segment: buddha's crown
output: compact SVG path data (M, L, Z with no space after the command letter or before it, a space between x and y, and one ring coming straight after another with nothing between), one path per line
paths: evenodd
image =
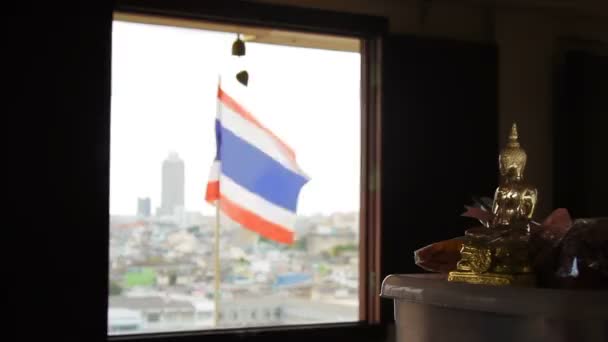
M503 148L499 156L499 166L501 175L505 176L509 174L513 174L522 177L527 158L527 155L524 149L520 147L518 139L517 123L513 123L508 139L508 142L505 148Z

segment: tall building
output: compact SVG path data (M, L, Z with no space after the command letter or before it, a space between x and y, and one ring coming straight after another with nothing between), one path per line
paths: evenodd
M137 216L140 217L149 217L151 214L151 201L149 197L144 197L146 198L138 198L137 207Z
M163 161L162 168L162 176L161 205L158 214L161 215L170 215L174 214L176 208L183 208L184 204L184 189L185 185L184 180L184 163L175 152L171 152L166 160Z

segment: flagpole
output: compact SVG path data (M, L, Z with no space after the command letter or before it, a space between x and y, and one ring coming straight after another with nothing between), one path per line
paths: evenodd
M220 242L219 234L220 222L220 199L218 198L216 202L216 217L215 226L214 257L215 265L214 288L214 300L215 304L214 317L215 327L217 328L219 324L220 298Z
M220 202L221 200L218 195L216 202L216 215L214 239L214 261L215 265L214 288L214 304L215 308L214 313L214 321L216 329L219 325L220 303L220 282L221 278L220 259ZM221 75L218 75L218 90L221 86ZM220 106L218 100L217 107L217 113L219 117Z

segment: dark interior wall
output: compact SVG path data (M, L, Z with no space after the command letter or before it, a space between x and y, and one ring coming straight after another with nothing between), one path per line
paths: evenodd
M472 41L487 41L493 39L493 26L494 11L492 7L473 6L455 1L432 1L424 2L416 0L351 0L347 1L335 0L252 0L252 1L310 8L315 8L345 12L381 16L387 18L389 23L389 29L391 33L406 34L429 37L454 39Z
M5 239L5 250L15 257L9 261L16 266L18 276L9 277L18 292L7 292L8 300L15 299L17 311L7 311L17 325L7 324L6 330L18 333L16 340L102 341L106 339L108 244L108 199L111 23L112 1L88 1L80 6L56 2L7 10L9 16L7 26L10 45L4 51L12 59L3 70L13 75L10 98L15 106L7 111L16 121L5 128L5 136L10 136L8 147L17 151L17 176L9 182L15 184L17 194L13 202L20 209L10 215L18 222L9 229L17 236Z
M526 181L535 186L539 192L539 200L536 211L536 220L542 220L552 209L552 159L551 146L552 142L551 121L551 99L552 95L551 82L552 63L554 50L553 39L553 28L546 14L540 13L529 13L518 11L506 11L497 16L497 26L496 37L500 47L499 56L499 70L500 78L499 83L500 121L499 144L501 148L506 143L509 129L513 122L517 123L522 147L526 150L528 157L525 173Z
M521 135L520 139L528 154L528 161L526 169L526 180L539 189L539 201L535 217L540 221L559 205L554 202L554 162L554 120L555 106L560 104L555 102L554 75L555 65L563 50L563 45L558 42L566 37L578 41L593 40L608 45L608 21L598 18L577 16L575 12L567 14L563 13L537 10L504 10L496 14L496 40L499 47L499 115L499 143L503 145L507 141L508 129L512 122L518 122Z
M568 208L575 217L594 217L601 216L608 217L608 64L608 56L580 50L566 52L556 69L556 89L554 131L555 202L557 206Z
M382 171L381 178L382 200L382 276L397 273L419 273L423 271L414 264L414 251L431 243L463 235L465 229L476 225L475 221L460 216L466 204L471 204L473 196L492 196L498 177L496 172L498 124L497 111L497 51L493 45L392 35L383 40L382 121ZM392 320L392 302L383 301L383 319Z
M49 124L51 138L47 146L50 170L48 174L50 195L48 199L52 204L54 221L53 229L46 231L50 243L58 239L57 248L51 248L50 255L54 255L60 267L53 270L53 278L67 280L57 291L62 302L62 313L66 322L74 322L73 328L63 330L62 334L69 334L87 341L105 334L106 324L105 310L94 311L82 308L85 304L95 308L105 308L107 304L107 272L86 272L86 270L108 270L108 245L99 242L109 240L109 135L111 40L111 5L91 6L87 3L77 14L55 23L46 34L53 34L48 50L52 55L49 67L52 71L50 88L53 92L54 104L51 112L56 119ZM69 249L63 242L70 241Z
M585 125L584 130L585 140L583 161L585 170L583 189L579 190L585 194L584 202L584 210L579 217L592 217L599 216L608 217L608 133L608 87L608 55L600 56L591 55L586 57L583 83L584 95L580 113L584 116ZM555 136L556 141L561 137Z

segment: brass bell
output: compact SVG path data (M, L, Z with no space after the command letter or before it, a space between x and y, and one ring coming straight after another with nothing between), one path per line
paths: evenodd
M247 71L245 70L243 70L236 74L236 78L239 82L245 86L247 86L249 76Z
M240 34L237 35L237 40L233 43L232 48L232 55L235 56L243 56L246 54L245 43L240 38Z

